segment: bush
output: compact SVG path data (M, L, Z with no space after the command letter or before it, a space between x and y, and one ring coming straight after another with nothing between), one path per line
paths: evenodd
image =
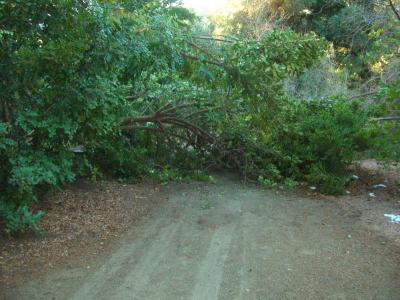
M306 101L286 99L281 104L273 119L269 119L269 126L264 131L254 130L252 135L248 135L248 129L244 127L232 127L228 130L229 136L224 136L224 143L233 148L241 148L247 155L246 163L242 158L240 167L242 172L247 172L247 176L257 179L264 184L274 186L277 181L282 182L288 179L300 181L305 180L321 186L321 190L326 193L339 194L343 192L347 179L346 168L360 152L365 151L369 146L368 137L365 133L368 120L369 112L356 103L352 103L344 99L338 99ZM238 136L243 136L239 141Z
M343 194L345 190L345 186L348 181L348 177L343 175L339 176L332 173L328 173L324 168L322 164L317 163L312 165L308 173L305 177L309 182L314 183L320 186L320 191L327 194L338 195Z
M0 202L0 215L1 219L5 222L5 232L9 234L20 232L22 233L27 231L28 229L33 231L36 233L42 233L37 223L45 216L44 212L40 211L36 213L32 213L27 206L21 206L13 207L13 205L8 204L5 202Z
M373 142L373 146L371 149L371 156L379 159L383 161L400 161L400 80L396 80L387 84L382 84L376 97L377 104L373 110L374 116L377 120L369 125L368 138ZM383 122L379 120L383 118ZM388 117L390 119L385 121Z
M10 233L31 229L38 230L37 223L43 214L29 212L35 202L47 191L74 180L76 175L88 175L95 179L103 172L102 167L111 173L133 176L141 173L147 157L145 142L132 153L132 147L138 145L125 141L133 136L126 137L121 131L121 123L125 117L137 114L150 104L143 101L140 106L135 106L125 98L128 93L135 92L133 86L147 83L146 74L157 73L161 68L166 73L172 73L173 68L181 63L177 47L179 38L172 37L171 31L177 28L176 16L161 9L164 5L155 1L148 5L134 1L120 2L116 11L114 6L108 3L93 1L58 0L18 1L1 1L0 10L0 100L0 218L6 222L6 230ZM69 150L79 145L85 150L86 154L74 154ZM105 155L109 155L109 162L105 163ZM81 166L76 160L80 160L85 163Z
M111 46L114 38L106 32L110 29L101 8L93 5L88 8L78 1L39 1L23 3L18 1L7 1L0 6L1 29L9 33L0 37L1 48L0 93L1 100L0 113L2 120L0 128L1 175L1 218L6 221L6 231L12 233L30 228L38 231L37 222L44 214L29 212L31 205L49 189L74 180L73 155L68 149L77 144L89 145L113 128L119 117L119 107L121 100L115 93L119 90L114 86L112 54L103 52L117 50L117 46Z

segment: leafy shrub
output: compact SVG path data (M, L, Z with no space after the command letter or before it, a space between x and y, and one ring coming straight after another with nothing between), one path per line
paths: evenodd
M264 176L259 176L258 178L258 182L264 186L268 188L272 188L277 186L277 183L274 181L270 179L266 178L262 177Z
M0 213L1 218L5 223L5 232L9 234L20 232L24 232L29 229L34 231L36 234L42 232L38 226L38 222L45 216L44 212L40 211L36 213L32 213L27 206L18 206L17 208L13 207L4 202L0 202Z
M135 1L120 4L118 8L107 2L69 0L65 1L40 0L36 1L2 1L0 7L0 78L0 155L0 218L6 222L6 230L10 233L31 229L38 230L37 223L43 214L29 212L33 204L47 191L74 180L76 175L90 175L95 181L104 170L131 176L142 172L139 161L144 166L147 159L146 143L131 153L132 143L126 142L130 138L121 133L121 121L128 116L137 114L150 103L142 103L138 108L125 98L140 79L145 85L147 78L143 74L150 74L162 69L167 73L181 63L178 47L180 38L172 37L172 30L177 29L176 15L162 10L163 4L156 1L148 5ZM78 145L85 149L85 154L74 154L69 150ZM109 162L105 163L105 155L109 155Z
M327 172L324 168L322 164L317 163L312 165L306 178L308 181L320 185L320 191L323 193L335 195L339 195L344 193L344 189L345 185L348 181L346 176L340 176Z
M304 101L284 96L284 80L290 76L307 76L303 72L312 66L327 51L327 43L311 35L302 36L290 31L274 31L266 34L260 41L234 45L228 54L233 56L229 58L230 63L239 70L231 73L234 90L238 94L232 101L231 106L234 112L216 126L220 134L221 143L227 150L228 155L225 160L228 166L237 168L243 173L268 186L275 186L277 182L283 182L289 178L293 180L308 180L319 185L327 193L341 193L346 182L346 167L359 152L366 150L369 146L365 138L365 127L368 121L368 111L364 109L356 102L351 102L343 98L334 98ZM224 119L222 115L219 120Z
M275 186L276 182L288 180L305 180L320 185L323 192L337 194L343 192L346 181L346 167L355 159L356 155L370 147L365 131L369 113L356 103L351 103L344 99L340 99L305 101L287 99L279 105L280 109L273 118L269 120L269 125L267 129L270 134L266 137L264 131L254 131L254 136L246 136L247 128L231 127L230 130L242 130L243 132L230 133L230 137L224 137L227 144L237 148L242 148L247 154L247 162L241 161L240 169L250 176L269 186ZM236 138L238 134L246 137L241 141Z
M384 161L400 161L400 81L396 80L390 83L382 85L376 97L378 104L374 107L373 111L376 121L370 124L368 129L368 139L373 142L373 146L371 149L371 154L372 156Z

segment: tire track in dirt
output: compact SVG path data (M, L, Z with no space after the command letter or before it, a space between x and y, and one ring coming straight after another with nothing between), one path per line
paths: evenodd
M245 186L233 180L220 178L218 184L190 184L170 195L170 200L166 203L137 229L124 239L121 247L105 260L102 266L90 276L76 279L74 291L56 288L63 285L62 276L51 277L23 288L25 297L10 297L10 299L44 299L41 290L41 282L47 282L45 286L49 288L56 299L98 300L103 299L185 300L284 299L396 299L400 280L399 249L374 232L369 231L333 202L280 195L273 192Z

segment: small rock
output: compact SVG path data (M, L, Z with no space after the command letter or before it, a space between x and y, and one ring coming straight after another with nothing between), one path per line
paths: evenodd
M351 194L351 192L347 190L346 193L347 195Z
M359 180L360 179L359 176L356 175L352 175L352 179L355 180Z

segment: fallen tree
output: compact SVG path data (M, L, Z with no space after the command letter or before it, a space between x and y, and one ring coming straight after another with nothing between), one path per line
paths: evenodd
M159 108L152 116L144 116L130 117L124 120L122 126L123 130L145 130L169 133L168 132L166 126L170 125L178 127L189 131L195 135L201 137L206 141L211 142L216 139L208 132L192 122L191 119L195 116L207 113L213 109L209 108L192 112L182 115L185 109L194 107L196 104L194 103L177 105L175 106L170 102ZM142 124L152 123L154 126L138 126L137 123Z

